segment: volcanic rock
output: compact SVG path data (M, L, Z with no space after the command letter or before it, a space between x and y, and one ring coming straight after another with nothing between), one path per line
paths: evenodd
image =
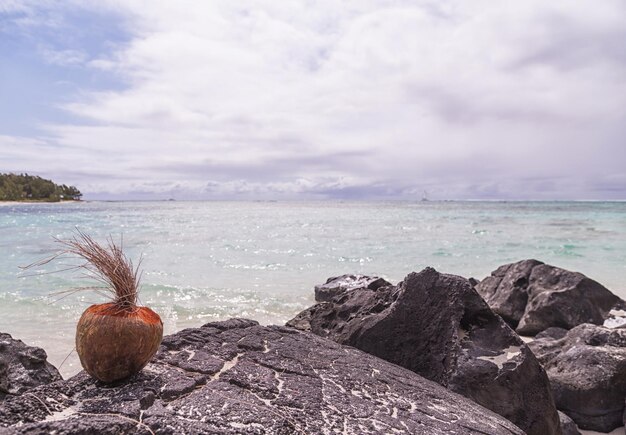
M543 435L560 433L559 420L546 374L530 350L499 316L493 313L467 280L457 276L440 274L430 267L419 273L411 273L396 287L385 287L374 290L364 288L356 289L305 310L289 322L288 326L310 331L339 343L352 346L413 371L473 400L510 420L529 434Z
M314 289L316 302L320 302L329 301L336 296L345 292L359 288L367 288L374 290L384 286L390 286L391 284L382 278L373 276L346 274L338 277L330 277L324 284L316 285Z
M26 345L20 340L13 339L10 334L0 333L0 401L9 395L19 395L34 387L62 379L58 371L54 366L47 362L47 354L43 349Z
M577 427L575 422L569 417L565 414L560 411L558 412L561 425L561 430L562 428L563 435L581 435L581 434Z
M234 318L226 322L210 323L199 328L185 330L164 338L161 348L151 363L141 372L128 380L111 385L100 384L83 372L66 381L60 381L31 390L30 394L5 400L0 406L0 427L4 426L7 433L68 434L96 433L101 434L138 433L182 434L301 434L338 433L378 434L382 433L433 434L524 434L521 430L508 421L473 402L411 372L355 349L342 346L314 335L279 326L263 327L252 321Z
M568 271L560 268L548 265L536 260L526 260L501 266L476 286L477 290L493 310L521 335L534 335L549 327L557 327L569 329L583 323L601 324L614 313L624 309L626 303L599 283L580 273Z
M624 403L626 396L626 329L613 329L590 324L582 324L568 331L562 329L552 328L539 335L529 345L546 370L551 384L557 408L573 419L580 428L604 432L609 432L623 424Z

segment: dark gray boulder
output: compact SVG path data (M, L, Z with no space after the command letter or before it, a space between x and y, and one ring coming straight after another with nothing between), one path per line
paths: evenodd
M505 417L530 434L560 434L558 414L555 408L546 374L530 350L499 316L495 315L466 278L441 274L430 267L419 273L411 273L396 287L383 287L376 290L361 288L342 294L331 301L318 304L299 314L287 325L303 330L308 330L342 344L350 345L415 372L471 399Z
M314 287L316 302L321 302L328 301L342 293L359 288L367 288L374 290L384 286L389 286L392 284L380 277L361 275L346 274L336 277L330 277L325 283Z
M411 372L362 352L307 333L284 327L263 327L252 321L234 318L226 322L210 323L200 328L188 329L164 338L161 348L151 363L140 373L127 381L112 385L102 385L82 372L73 378L33 389L30 394L5 400L0 406L0 427L5 427L4 433L67 434L97 433L102 434L137 433L184 434L291 434L350 433L369 434L392 433L429 434L524 434L521 430L506 420L473 402Z
M569 329L583 323L603 324L611 312L626 306L622 300L600 284L580 273L568 271L560 268L548 265L536 260L526 260L501 266L476 286L477 290L493 310L521 335L535 335L548 327L558 327Z
M563 435L581 435L575 422L569 417L565 414L560 411L558 412L561 425L561 430L562 428Z
M623 424L624 403L626 396L626 329L612 329L590 324L582 324L568 331L556 328L551 328L538 335L529 345L546 370L550 380L557 408L573 419L581 429L588 429L603 432L609 432Z
M47 354L43 349L26 345L20 340L13 339L10 334L0 333L0 401L9 395L19 395L37 386L60 380L61 376L56 368L51 364L47 362Z

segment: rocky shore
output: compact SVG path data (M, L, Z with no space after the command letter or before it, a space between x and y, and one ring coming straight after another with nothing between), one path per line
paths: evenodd
M582 275L530 260L500 267L481 282L439 272L431 268L411 274L395 286L381 278L352 275L331 278L315 288L317 304L299 314L284 326L261 326L252 320L238 319L212 323L165 337L157 355L139 375L110 386L95 381L83 372L67 380L61 380L56 369L45 361L45 351L27 346L5 334L0 334L0 434L158 433L171 434L291 434L344 433L367 434L577 434L578 428L607 432L623 425L626 395L626 304L598 283ZM517 334L536 335L529 344Z

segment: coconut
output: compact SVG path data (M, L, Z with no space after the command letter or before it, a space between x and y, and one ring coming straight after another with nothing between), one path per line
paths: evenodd
M108 383L123 379L139 372L155 354L161 342L163 333L163 324L158 314L146 307L136 307L134 311L121 310L113 303L91 305L82 315L77 325L76 338L76 348L81 364L87 373L100 381Z
M77 236L67 241L59 241L64 247L62 254L73 254L87 261L79 267L86 269L89 275L106 285L104 289L110 292L113 297L111 302L93 305L86 309L78 322L76 334L76 349L83 367L92 377L107 383L114 382L136 374L147 364L157 351L163 337L163 324L158 314L147 307L137 305L140 278L139 267L133 267L133 263L123 252L121 247L116 245L110 237L107 245L100 245L87 235L79 231Z

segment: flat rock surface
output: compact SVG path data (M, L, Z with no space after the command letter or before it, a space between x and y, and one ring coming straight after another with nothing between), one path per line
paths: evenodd
M40 348L26 345L20 340L13 339L10 334L0 333L0 400L11 395L19 395L37 386L47 384L54 381L60 380L61 376L56 368L48 362L46 352Z
M609 432L623 424L624 404L626 396L626 329L612 329L590 324L582 324L568 331L560 328L551 328L538 335L529 345L546 370L549 377L557 406L562 411L572 418L581 429L588 429L603 432Z
M521 335L533 336L550 327L570 329L580 324L589 323L601 325L607 320L609 326L621 326L625 321L625 302L597 282L580 273L570 271L542 263L536 260L524 260L519 262L501 266L488 277L476 285L477 290L495 312L504 318L507 323Z
M397 287L389 286L375 289L359 288L309 308L287 324L301 330L309 330L323 337L352 346L413 371L475 401L485 407L507 418L529 434L543 435L560 433L559 420L546 374L533 354L520 338L500 317L493 313L468 280L458 276L441 274L429 267L421 272L409 274Z
M102 385L82 372L73 378L33 389L24 396L9 398L0 404L0 433L59 434L97 433L230 434L321 434L329 433L392 434L524 434L521 430L506 420L473 402L411 372L362 352L307 333L284 327L263 327L252 321L233 319L225 322L211 323L199 328L185 330L165 338L157 355L143 371L129 380L113 385Z

